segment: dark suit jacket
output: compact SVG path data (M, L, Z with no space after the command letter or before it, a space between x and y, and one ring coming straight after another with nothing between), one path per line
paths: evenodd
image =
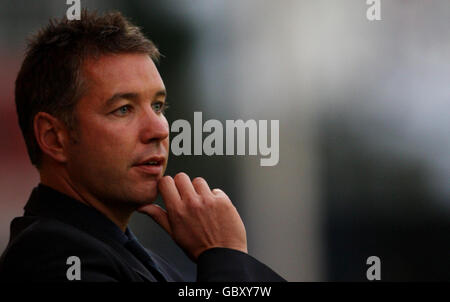
M148 250L143 249L154 266L150 266L128 247L129 240L137 240L129 229L124 233L110 220L95 209L49 187L40 184L32 193L25 207L25 214L12 220L10 239L7 247L0 259L0 281L68 281L66 273L71 265L67 264L68 257L77 256L80 260L81 281L184 281L183 277L161 257ZM213 248L202 253L198 258L197 281L285 281L268 267L247 254L234 250L223 248Z

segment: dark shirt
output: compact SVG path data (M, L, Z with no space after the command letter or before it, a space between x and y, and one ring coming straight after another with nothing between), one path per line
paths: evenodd
M77 256L80 260L81 281L185 281L180 273L164 259L142 246L129 228L124 232L108 218L94 208L86 205L41 183L32 193L25 207L24 216L15 218L12 222L10 240L0 260L0 281L69 281L66 274L70 266L67 262L68 257ZM266 266L245 253L225 248L213 248L202 253L198 260L197 281L285 281Z

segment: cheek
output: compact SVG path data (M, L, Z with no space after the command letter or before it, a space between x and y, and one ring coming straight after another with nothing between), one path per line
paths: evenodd
M169 151L169 136L165 139L164 139L162 143L167 152L168 156L170 152Z
M167 131L167 136L162 142L162 143L164 147L168 153L168 156L170 152L169 148L170 136L170 129L169 124L165 116L163 116L165 125L166 133Z
M125 135L125 129L119 129L116 127L106 127L103 125L90 124L89 127L84 128L80 138L80 150L77 151L84 153L83 157L88 161L97 166L102 165L107 165L103 168L111 168L111 164L113 163L120 166L128 164L130 153L133 149L134 143L132 139L132 135Z
M166 161L163 168L163 175L165 172L168 164L168 160L170 156L170 152L169 135L162 143L163 148L165 149L166 155Z

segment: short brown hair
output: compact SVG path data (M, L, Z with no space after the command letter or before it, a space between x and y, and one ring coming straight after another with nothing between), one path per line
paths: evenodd
M83 64L87 59L96 58L102 55L124 53L147 53L154 62L158 61L160 54L155 45L143 35L139 28L131 23L119 12L112 12L101 15L83 10L80 20L69 21L66 17L59 19L50 20L49 24L29 39L26 55L16 80L15 93L16 108L20 127L26 143L28 154L33 165L40 169L42 157L42 152L35 138L33 127L33 119L38 112L46 112L61 120L70 131L75 129L76 123L76 118L73 112L77 102L82 96L86 88L82 73Z

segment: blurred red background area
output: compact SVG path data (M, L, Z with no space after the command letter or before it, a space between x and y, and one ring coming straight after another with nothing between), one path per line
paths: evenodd
M30 163L18 123L14 100L14 82L22 60L20 53L12 54L0 53L0 94L1 98L0 105L0 135L1 139L0 152L0 156L2 160L2 170L0 180L0 190L2 193L2 198L0 208L0 251L4 249L9 238L9 225L12 219L17 216L22 215L23 209L31 190L38 182L38 173Z

